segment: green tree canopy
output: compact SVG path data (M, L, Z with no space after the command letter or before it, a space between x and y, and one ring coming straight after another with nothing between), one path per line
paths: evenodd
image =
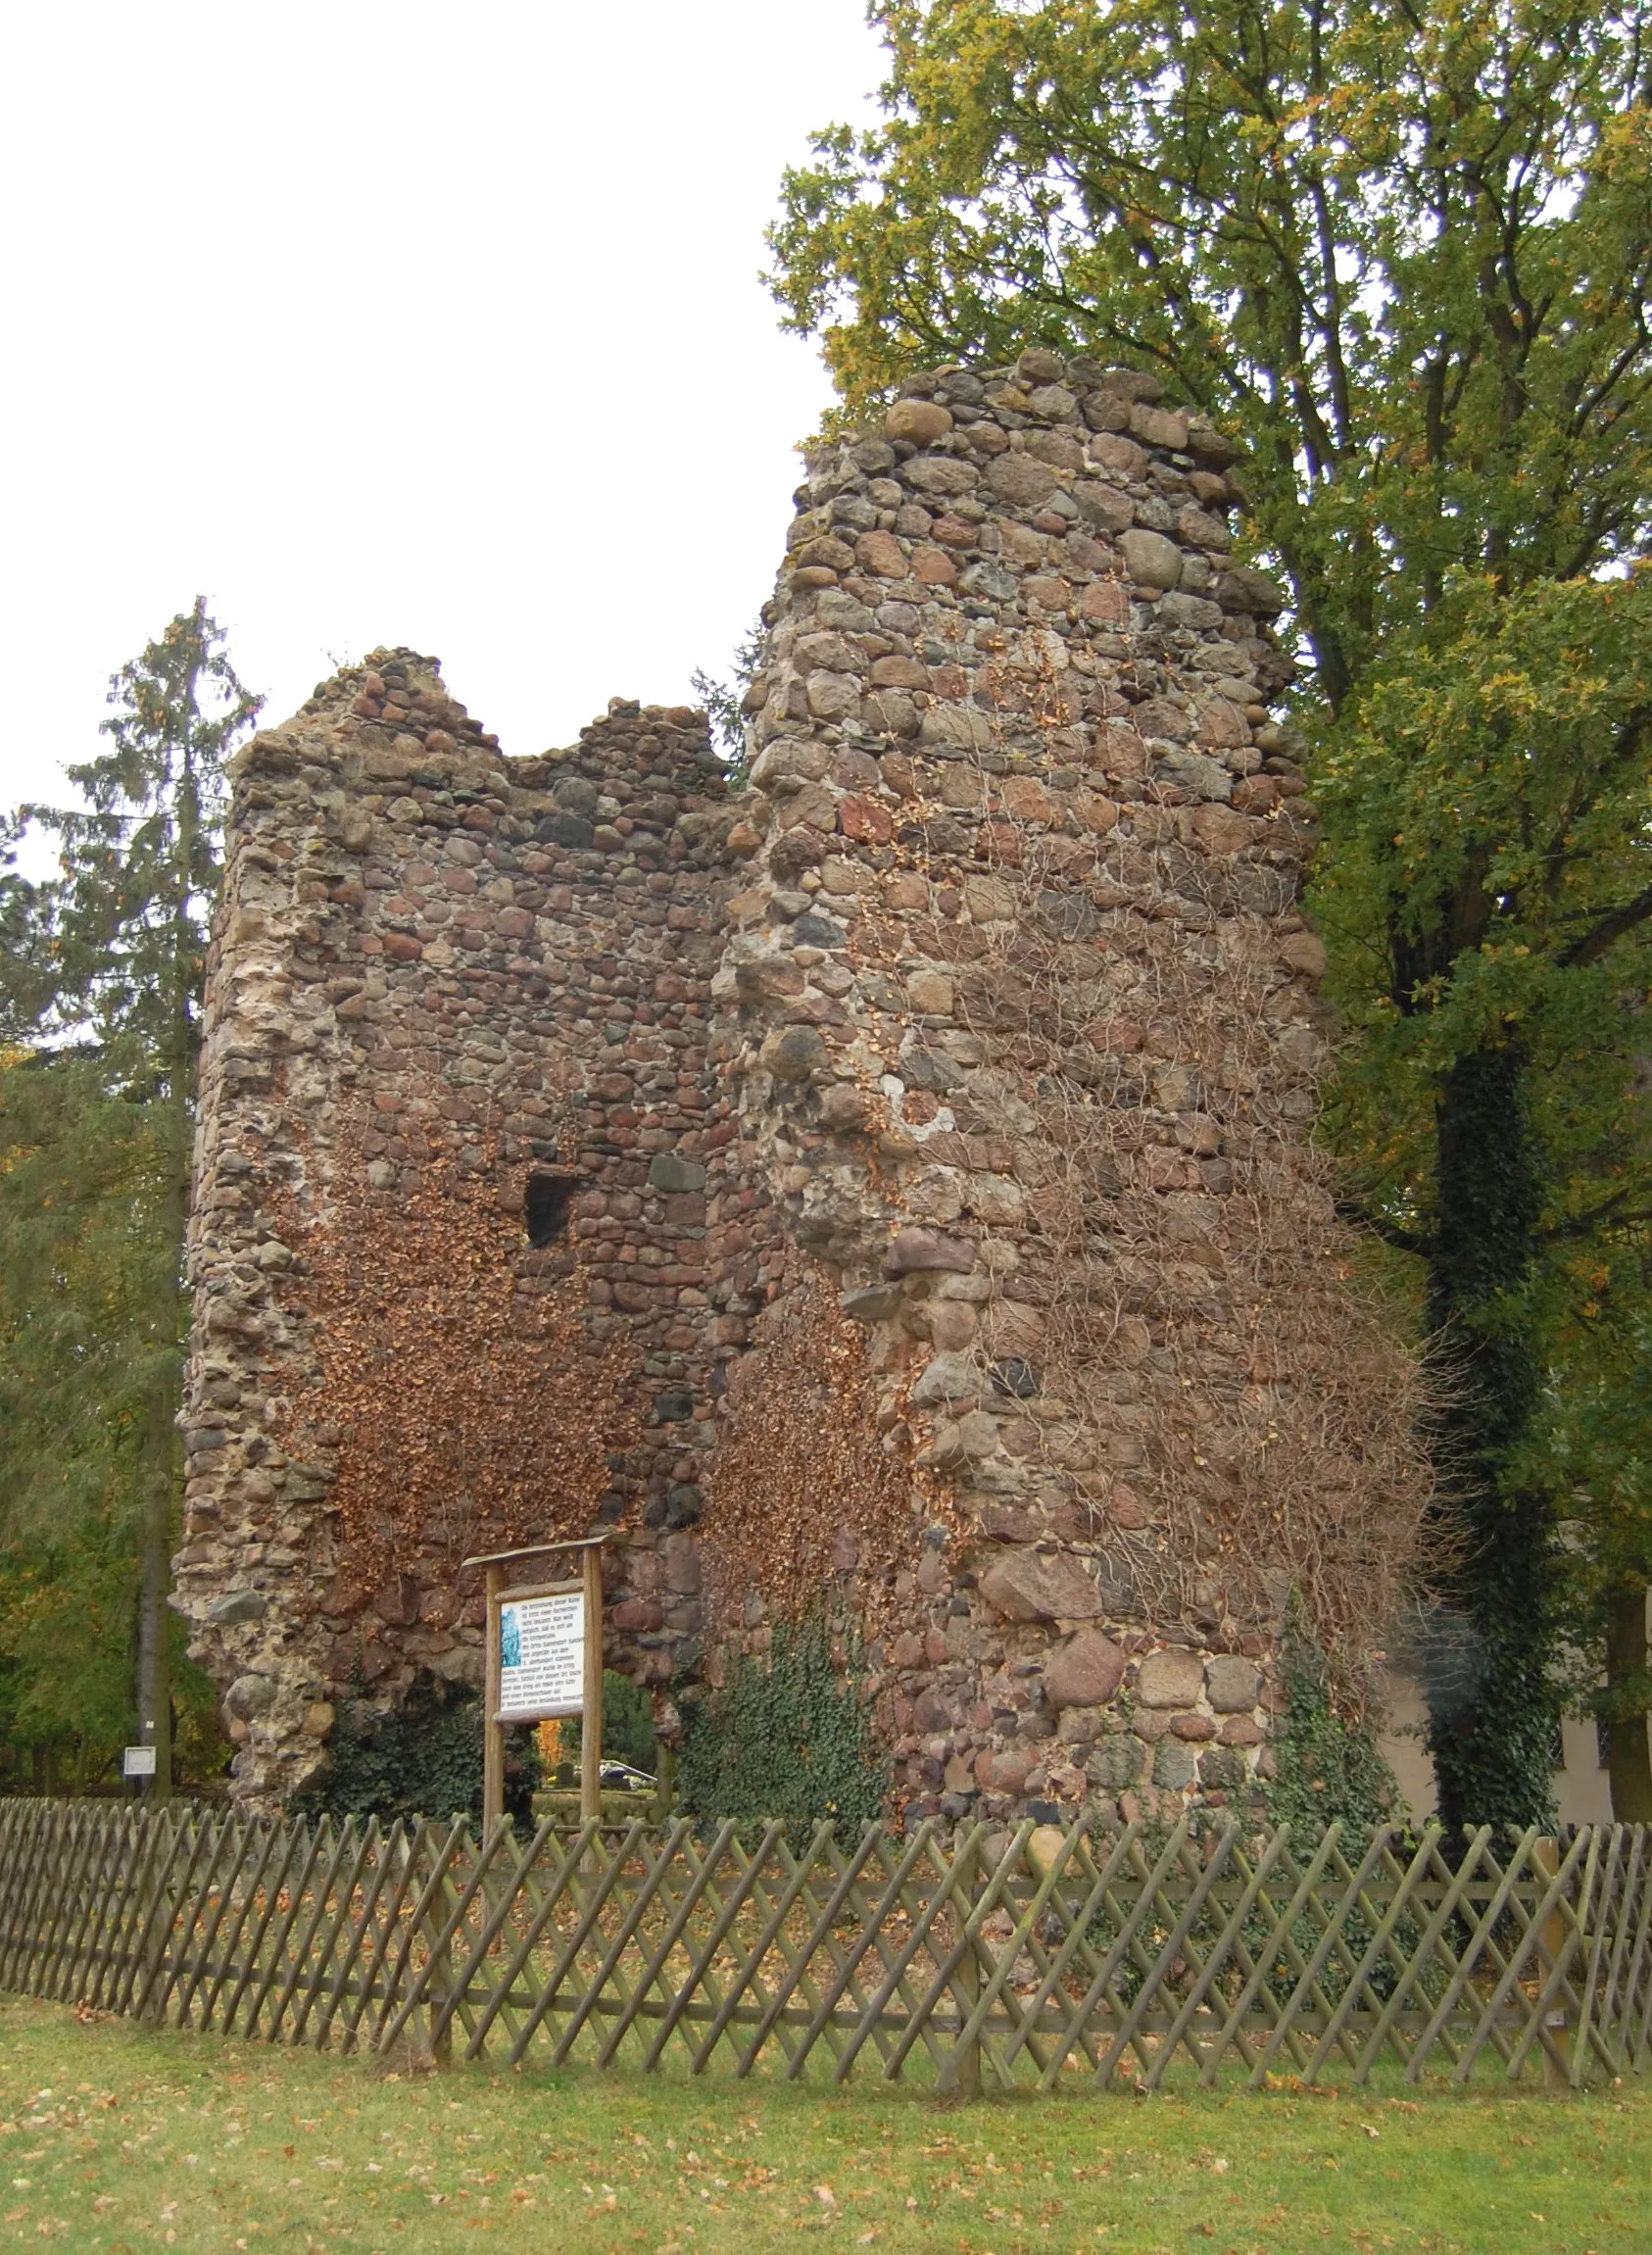
M178 1343L164 1314L176 1254L165 1212L177 1162L168 1111L123 1083L100 1048L13 1050L0 1066L0 1732L14 1767L32 1748L40 1768L24 1774L32 1784L90 1783L105 1772L130 1734L134 1707L133 1643L139 1612L152 1403L176 1388ZM211 1688L184 1671L182 1706L197 1726L212 1714Z
M790 326L818 333L846 400L857 407L912 367L970 353L1010 359L1028 342L1126 356L1244 439L1256 538L1288 575L1323 695L1338 708L1379 647L1433 607L1452 565L1490 570L1505 584L1585 573L1641 546L1652 521L1652 247L1645 9L1579 0L1216 0L1191 12L1167 0L873 0L891 59L882 124L862 135L838 125L816 137L813 165L787 172L772 281Z
M1607 1302L1631 1328L1651 1315L1640 1252L1652 1215L1652 1118L1644 1100L1645 999L1652 968L1652 577L1638 568L1629 579L1540 581L1505 594L1488 578L1451 582L1425 626L1370 670L1363 691L1323 744L1316 773L1332 841L1314 894L1333 944L1336 996L1350 1034L1330 1123L1364 1191L1364 1211L1386 1237L1423 1256L1442 1398L1436 1441L1442 1481L1461 1502L1461 1588L1487 1649L1490 1708L1470 1731L1436 1723L1434 1759L1462 1810L1517 1822L1531 1809L1525 1787L1550 1760L1550 1708L1538 1671L1563 1618L1611 1673L1624 1730L1613 1781L1620 1817L1652 1797L1645 1719L1645 1580L1640 1584L1641 1658L1604 1642L1604 1614L1557 1603L1598 1539L1620 1592L1632 1555L1621 1538L1621 1471L1589 1464L1591 1433L1616 1462L1623 1438L1608 1439L1609 1386L1589 1328ZM1599 1495L1600 1511L1580 1520L1569 1495L1579 1481ZM1573 1526L1564 1557L1550 1540L1556 1503ZM1638 1744L1622 1704L1631 1682L1641 1699ZM1564 1470L1542 1437L1565 1432Z

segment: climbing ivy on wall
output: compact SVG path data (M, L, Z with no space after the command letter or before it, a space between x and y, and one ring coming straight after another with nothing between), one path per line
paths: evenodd
M1338 1702L1329 1664L1299 1608L1293 1610L1285 1639L1281 1682L1288 1701L1273 1740L1277 1771L1266 1795L1271 1816L1299 1830L1317 1831L1335 1818L1358 1827L1386 1823L1399 1796L1395 1777L1377 1746L1374 1727L1367 1716L1349 1712Z
M776 1624L767 1657L742 1655L723 1690L686 1711L684 1741L678 1773L680 1799L686 1811L707 1818L781 1819L802 1830L830 1819L845 1835L879 1817L889 1782L889 1761L872 1729L871 1700L862 1681L858 1643L846 1635L845 1668L834 1657L834 1625L817 1609L795 1624Z

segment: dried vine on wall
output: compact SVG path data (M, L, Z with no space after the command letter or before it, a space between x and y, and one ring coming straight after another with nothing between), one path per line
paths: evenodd
M1181 839L1172 807L1132 802L1133 845L1074 849L1069 839L1021 839L1018 862L996 864L1019 895L1014 920L995 925L959 978L959 1014L1002 1070L1043 1290L1035 1312L1016 1311L1044 1389L1067 1413L1028 1424L1036 1453L1082 1497L1153 1609L1182 1607L1232 1628L1278 1614L1287 1591L1299 1590L1317 1638L1334 1653L1369 1651L1417 1575L1431 1491L1427 1460L1416 1440L1420 1380L1391 1316L1362 1280L1360 1244L1335 1217L1328 1161L1305 1139L1313 1074L1329 1057L1281 969L1272 918L1235 899L1233 864ZM1192 904L1203 930L1140 912L1145 891ZM1288 907L1287 878L1254 863L1245 874Z
M1078 825L1044 831L1021 819L1015 782L1062 764L1009 750L1002 714L1052 735L1078 716L1042 635L1010 639L981 681L998 749L950 759L945 808L920 799L917 819L975 809L980 821L974 862L1002 888L997 914L984 922L935 918L892 941L955 967L955 1020L981 1041L986 1065L947 1129L940 1100L907 1092L904 1124L925 1123L924 1156L944 1163L954 1145L986 1138L992 1164L1017 1177L1028 1199L974 1351L1013 1382L993 1388L994 1414L1011 1423L1011 1449L1040 1466L1046 1502L1076 1505L1095 1544L1127 1570L1150 1618L1186 1613L1228 1636L1278 1617L1293 1589L1328 1653L1360 1655L1376 1645L1419 1574L1432 1483L1419 1432L1420 1369L1363 1269L1363 1247L1335 1216L1328 1160L1309 1143L1314 1076L1330 1059L1324 1034L1281 961L1279 916L1293 906L1300 856L1288 820L1272 855L1206 849L1179 790L1154 784L1116 803L1083 793ZM867 960L885 936L872 915L859 926Z
M371 1189L358 1142L360 1124L346 1119L339 1132L325 1212L309 1224L291 1223L303 1259L293 1290L309 1318L337 1466L330 1496L341 1515L346 1583L336 1593L336 1610L351 1612L392 1572L415 1572L419 1560L449 1576L469 1548L584 1534L609 1478L607 1453L630 1445L636 1433L634 1357L616 1344L598 1350L581 1325L584 1277L555 1274L566 1257L527 1248L519 1204L501 1203L501 1180L512 1180L489 1148L468 1167L444 1147L416 1166L405 1165L394 1193ZM294 1431L293 1442L314 1454L317 1437ZM288 1406L294 1428L302 1416L302 1400Z
M745 1592L758 1590L775 1615L794 1618L850 1569L857 1570L872 1630L893 1599L894 1577L915 1549L914 1509L922 1510L903 1438L892 1446L878 1429L876 1382L869 1368L864 1331L844 1321L830 1287L818 1277L802 1281L765 1314L753 1348L729 1366L728 1394L710 1479L712 1543L707 1551L708 1617L713 1634L739 1628Z

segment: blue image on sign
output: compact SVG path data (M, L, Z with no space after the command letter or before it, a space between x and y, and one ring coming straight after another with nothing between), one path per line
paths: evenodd
M521 1632L518 1608L513 1605L506 1605L501 1610L501 1663L503 1668L512 1669L521 1667Z

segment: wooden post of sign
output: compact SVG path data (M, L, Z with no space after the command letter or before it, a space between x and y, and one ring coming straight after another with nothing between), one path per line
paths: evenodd
M584 1610L583 1695L581 1754L581 1821L601 1818L601 1773L603 1719L603 1588L601 1550L596 1544L585 1547L582 1558Z
M489 1564L486 1571L487 1610L486 1653L486 1683L484 1708L484 1780L482 1837L485 1843L504 1819L505 1731L498 1718L502 1698L500 1610L503 1576L499 1564Z

